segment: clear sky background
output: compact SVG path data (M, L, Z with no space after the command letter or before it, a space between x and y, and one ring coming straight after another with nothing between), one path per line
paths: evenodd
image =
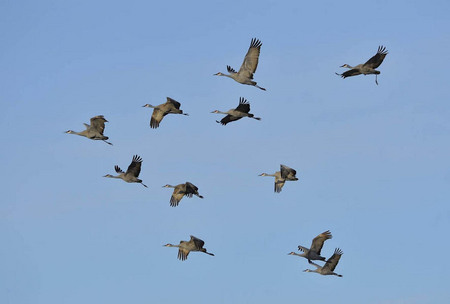
M114 303L408 303L450 303L449 288L450 174L449 107L450 1L260 1L0 1L0 70L2 199L0 205L0 302L9 304ZM334 234L321 251L328 258L338 246L345 252L336 269L342 278L302 272L310 267L305 259L286 255L301 245L309 247L314 236L328 229ZM226 64L239 69L252 37L259 38L263 44L255 79L267 92L212 74L226 71ZM334 73L346 71L339 65L363 63L375 54L379 45L385 45L389 53L380 68L377 86L373 75L342 79ZM190 116L168 115L157 130L149 128L150 111L142 105L164 103L167 95L179 101ZM114 146L63 133L68 129L81 131L92 116L102 114L109 120L105 132ZM101 177L113 172L116 164L126 169L135 153L143 158L141 177L150 188ZM209 112L216 109L224 111L236 107L241 96L250 100L252 112L263 120L243 119L223 127L214 121L223 117ZM215 257L193 252L185 262L177 261L177 250L161 246L189 239L191 234L205 240L205 246ZM194 182L205 199L183 199L177 209L169 206L171 191L162 185ZM298 170L299 182L287 182L281 194L273 193L273 178L257 176L263 172L274 173L282 163Z

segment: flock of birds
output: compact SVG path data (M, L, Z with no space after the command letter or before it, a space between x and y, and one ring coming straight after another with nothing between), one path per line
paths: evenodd
M313 262L313 260L326 261L321 255L321 250L325 241L332 238L330 231L325 231L314 238L310 249L298 245L298 250L303 252L302 255L291 251L290 255L295 255L306 258L311 265L316 266L315 270L306 269L305 272L314 272L323 275L335 275L341 277L343 276L334 272L334 271L343 253L341 249L336 248L333 255L321 266ZM257 68L262 44L260 40L253 38L240 69L236 72L231 66L227 66L228 75L220 72L213 75L229 77L239 83L254 86L265 91L266 89L257 85L257 82L253 81L253 75ZM379 46L377 53L366 62L353 67L347 64L340 66L350 69L342 74L335 73L343 78L359 75L365 75L374 74L376 83L378 86L377 75L381 73L377 69L381 64L388 53L385 47ZM150 128L158 128L164 117L169 114L189 115L180 109L181 103L167 96L167 102L156 106L147 104L142 107L153 108L150 123ZM106 120L102 114L90 119L90 124L85 124L86 130L79 132L70 130L65 133L83 136L93 140L101 140L108 144L112 145L104 134ZM125 173L118 165L114 167L117 175L108 174L103 177L121 179L128 183L139 183L147 187L139 177L143 158L135 154ZM217 110L210 113L227 115L220 120L215 122L225 125L245 117L262 120L250 113L250 105L245 98L240 97L238 106L225 112ZM184 261L192 250L214 256L204 248L204 241L191 235L189 241L180 241L179 245L167 244L163 246L178 248L178 259ZM189 182L174 186L167 184L163 187L174 189L170 201L170 206L177 207L184 196L189 197L197 196L203 198L198 191L198 187ZM284 165L280 165L280 170L272 174L263 173L258 176L270 176L275 178L274 192L280 193L286 181L297 181L296 170Z

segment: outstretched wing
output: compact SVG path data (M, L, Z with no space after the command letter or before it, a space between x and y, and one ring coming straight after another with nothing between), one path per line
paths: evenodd
M238 73L239 73L246 77L250 79L253 79L253 73L256 71L258 64L260 52L260 49L262 45L261 41L255 38L251 39L251 43L247 53L242 64Z
M231 74L236 74L237 73L231 66L227 65L227 71Z
M298 246L298 250L304 252L304 253L308 253L310 249L307 248L300 245Z
M150 127L153 128L158 128L160 123L166 114L166 113L157 108L156 107L153 111L150 122Z
M311 250L315 252L319 255L321 254L321 250L325 241L332 238L332 235L329 230L328 230L324 232L315 237L312 242L311 249Z
M178 251L178 259L182 261L186 260L190 252L189 250L185 249L180 247Z
M328 269L330 271L334 271L343 253L341 249L337 248L336 247L334 254L328 259L323 267L324 270Z
M90 129L94 129L100 133L102 136L105 128L105 122L108 122L104 117L103 115L97 115L99 116L92 117L90 120Z
M194 244L197 249L199 249L203 248L204 244L204 241L191 235L190 238L192 239L190 239Z
M141 169L142 159L140 156L136 155L134 155L132 161L127 170L126 174L132 174L133 176L138 177L140 173Z
M177 109L179 109L181 105L180 103L173 99L169 97L167 97L167 102L165 103L169 103L171 104Z
M238 107L237 106L236 111L242 112L245 113L249 113L250 109L250 105L245 98L241 97L240 98L240 99Z
M232 115L228 115L226 116L220 120L220 122L222 125L226 125L227 123L241 119L241 117L231 116Z
M179 203L183 197L185 195L182 193L175 190L177 189L174 189L174 191L171 197L170 201L170 205L171 207L175 207L179 205Z
M345 79L345 78L353 76L360 75L361 73L359 69L352 69L350 70L349 70L341 74L336 74L338 75Z
M286 178L290 176L291 177L295 177L297 171L287 166L281 164L280 167L281 172L281 176L282 178Z
M193 184L189 182L186 182L185 185L186 185L185 194L188 197L192 197L193 195L198 193L198 187L197 187Z
M365 65L373 69L379 67L388 53L388 52L384 46L379 46L378 49L377 53L364 64Z
M285 183L285 179L280 179L282 178L275 177L275 181L274 190L276 193L280 193L281 192L283 187Z
M115 165L117 166L114 167L116 172L120 174L120 173L124 173L119 166Z

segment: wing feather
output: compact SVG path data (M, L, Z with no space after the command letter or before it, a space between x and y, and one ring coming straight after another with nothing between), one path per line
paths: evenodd
M169 103L173 105L176 109L179 109L181 105L180 103L173 99L169 97L167 97L167 103Z
M291 177L295 177L296 173L297 173L296 170L293 169L289 167L284 165L280 165L281 177L286 178L290 176Z
M343 253L341 249L340 248L336 248L334 254L328 259L323 267L324 270L334 271Z
M202 249L204 245L204 241L191 235L190 238L191 236L191 242L192 240L194 244L196 248L197 249Z
M312 251L316 252L319 256L321 254L321 250L325 241L332 238L332 235L329 230L328 230L324 232L315 237L312 241L311 250Z
M254 37L251 41L250 46L242 64L238 73L242 74L243 75L248 78L253 79L253 73L256 71L258 64L260 52L260 49L262 45L261 41L255 38Z
M150 122L150 127L153 128L158 128L160 123L166 114L164 112L157 108L156 107L153 111Z
M377 53L367 61L364 65L368 66L373 69L379 67L388 53L388 52L384 46L379 46L378 49Z
M105 122L108 122L104 117L103 115L97 115L99 116L92 117L90 120L90 126L86 128L97 130L95 131L98 131L102 136L105 128Z
M238 107L237 106L236 111L238 111L244 113L249 113L250 109L250 105L245 98L241 97L240 98L240 99Z
M142 159L140 156L136 155L134 155L132 161L127 170L126 174L132 174L133 176L138 177L140 173L141 169Z
M358 69L353 69L349 70L341 74L337 74L343 78L359 75L361 74L360 70Z

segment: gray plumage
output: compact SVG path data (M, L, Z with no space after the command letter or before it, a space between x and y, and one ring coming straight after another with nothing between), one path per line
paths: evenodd
M321 256L321 250L325 241L332 238L332 235L329 230L328 230L324 232L315 237L312 241L311 247L307 248L302 246L298 246L298 250L303 251L303 252L304 253L300 254L293 252L289 253L290 255L294 255L306 258L310 263L312 259L313 260L318 260L325 261L325 258Z
M168 114L177 114L188 115L187 113L183 113L183 112L180 108L181 104L175 100L169 97L167 97L167 99L166 103L161 104L157 106L155 106L148 104L147 104L142 107L152 108L154 109L151 118L150 123L150 127L153 128L158 128L163 118Z
M280 167L280 171L278 171L273 174L271 174L263 173L258 176L270 176L275 177L274 192L279 193L280 193L285 183L285 181L297 181L298 179L296 176L296 170L293 169L287 166L281 164Z
M257 82L253 81L253 75L257 69L259 58L260 53L260 49L262 45L261 41L255 38L251 40L250 46L242 64L238 72L235 71L232 67L227 65L227 69L230 74L224 74L220 72L213 75L221 76L225 76L233 79L238 82L242 84L251 85L256 87L262 90L267 90L257 85Z
M196 251L205 253L209 255L214 256L214 254L210 253L204 248L203 249L204 243L204 241L191 235L189 241L180 241L179 245L166 244L165 247L178 247L178 259L182 261L186 260L190 252L192 252Z
M252 118L257 120L261 120L262 119L258 117L254 117L254 115L250 113L249 114L250 109L250 105L245 98L241 97L240 96L239 105L235 109L231 109L226 112L221 112L223 111L216 110L210 113L221 114L225 114L226 116L220 121L215 121L218 123L222 123L220 124L225 125L230 122L238 120L244 117L247 117Z
M104 176L104 177L121 179L128 183L139 183L143 185L144 187L148 187L146 185L142 183L142 180L138 178L139 174L140 174L142 162L142 158L138 155L134 155L131 163L128 168L126 172L123 172L117 164L114 168L116 172L120 174L116 176L115 176L108 174Z
M339 277L343 276L334 272L334 271L343 253L341 249L337 248L336 247L334 254L328 259L323 267L316 264L312 262L309 263L317 268L314 270L307 269L303 271L305 272L313 272L318 273L322 275L335 275Z
M365 63L353 67L347 64L340 66L351 69L341 74L335 73L343 78L354 76L362 74L366 75L375 73L376 77L375 81L378 86L377 76L381 72L375 69L379 67L388 53L388 52L384 46L379 46L376 54L372 57Z
M110 145L112 145L113 144L107 141L108 137L103 135L105 127L105 122L108 122L104 117L103 115L97 115L99 116L92 117L90 120L90 125L88 124L84 124L86 128L86 130L79 132L78 132L71 130L66 131L65 133L71 134L75 134L77 135L86 137L93 140L101 140Z
M170 188L174 188L173 193L170 200L170 206L175 207L179 205L179 203L184 196L191 198L194 194L198 197L203 199L203 196L199 194L198 189L195 185L189 182L188 182L174 186L167 184L162 187Z

